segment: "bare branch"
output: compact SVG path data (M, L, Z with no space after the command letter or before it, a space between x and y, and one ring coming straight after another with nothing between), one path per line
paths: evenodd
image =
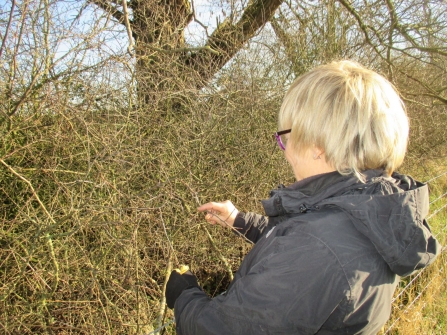
M199 20L198 19L195 12L194 1L195 0L191 0L192 14L194 22L198 23L205 31L206 36L209 38L208 29L209 28L205 25Z
M249 39L251 39L259 29L265 25L283 1L281 0L255 0L250 3L245 10L240 20L234 25L227 19L219 26L216 29L209 38L206 45L220 53L211 55L207 50L202 50L192 55L185 60L186 65L191 63L196 70L201 74L202 79L207 80L211 77L231 59Z
M128 51L130 55L133 55L134 42L133 37L132 31L129 20L127 5L127 0L122 0L123 10L124 17L124 21L128 35L129 41Z
M400 24L399 23L398 17L393 3L392 0L387 0L386 2L396 29L406 38L406 40L410 42L413 47L421 51L428 52L445 56L447 56L447 52L441 50L444 49L446 48L431 48L422 46L416 42L416 41L413 37L409 35L406 29Z
M219 52L213 49L208 45L206 45L202 47L187 47L183 48L167 49L163 49L159 48L149 45L145 45L146 48L165 54L183 53L199 51L206 51L219 56Z
M14 0L12 2L11 9L7 25L5 33L0 49L0 58L1 58L3 51L8 35L11 24L14 11L14 9L16 1Z
M90 0L91 3L95 4L102 9L111 15L120 23L124 24L125 20L125 15L115 7L111 5L108 1L104 0Z
M368 29L372 29L376 34L377 36L377 32L372 28L366 25L363 21L361 17L355 10L347 1L343 0L338 0L354 17L358 23L360 28L362 31L365 37L366 42L373 48L380 57L383 58L382 54L381 53L377 48L377 47L372 41L370 35L369 37Z

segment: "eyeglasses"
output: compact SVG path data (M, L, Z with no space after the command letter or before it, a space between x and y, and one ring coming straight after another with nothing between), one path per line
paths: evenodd
M285 146L282 141L281 136L282 135L290 133L292 129L287 129L289 130L285 130L277 132L274 135L279 146L282 150L285 150Z

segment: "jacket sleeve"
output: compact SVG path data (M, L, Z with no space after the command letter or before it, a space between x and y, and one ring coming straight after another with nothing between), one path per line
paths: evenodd
M268 225L269 221L268 217L258 214L250 212L246 213L242 212L239 212L234 222L233 226L239 233L243 235L252 242L256 243Z
M337 259L324 244L309 234L303 234L299 236L271 236L258 242L252 251L258 247L262 247L263 260L252 266L247 274L237 276L226 293L211 299L207 297L206 293L196 288L185 290L177 300L174 309L178 335L241 334L315 334L331 314L349 293L349 286L342 270L338 265Z

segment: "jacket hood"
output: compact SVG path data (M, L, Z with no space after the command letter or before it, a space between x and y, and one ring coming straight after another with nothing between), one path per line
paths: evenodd
M400 276L406 276L434 261L441 248L438 242L433 236L425 219L429 209L429 195L428 186L415 180L410 177L396 173L389 177L383 175L383 171L377 170L365 171L366 183L360 182L357 178L350 176L342 176L336 172L313 177L298 182L286 188L282 187L271 192L271 198L263 201L266 214L271 217L318 211L327 206L336 206L346 213L358 231L368 238L393 272Z

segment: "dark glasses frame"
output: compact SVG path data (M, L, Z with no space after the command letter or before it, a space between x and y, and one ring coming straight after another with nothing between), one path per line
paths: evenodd
M292 129L288 129L286 130L280 131L275 133L274 135L279 146L283 151L285 150L285 146L282 141L281 136L282 135L290 133Z

